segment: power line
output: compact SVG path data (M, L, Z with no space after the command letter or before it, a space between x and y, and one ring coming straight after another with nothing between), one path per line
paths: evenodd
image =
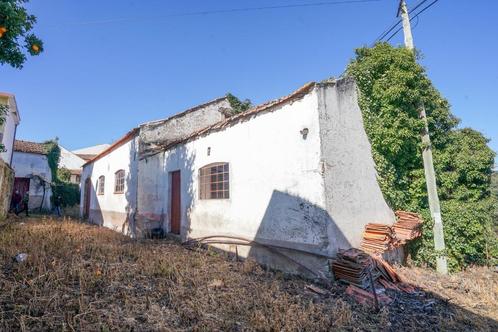
M425 7L412 17L410 18L410 22L411 21L416 18L421 14L438 2L440 0L434 0L434 1ZM401 27L395 31L386 41L389 41L403 28Z
M199 16L230 13L243 12L256 11L269 10L284 9L306 7L312 7L327 6L349 4L356 4L374 2L378 2L381 0L339 0L335 1L325 1L310 3L293 4L255 7L236 8L213 10L189 12L174 14L151 17L120 18L104 20L100 20L88 21L72 23L71 25L80 25L103 24L145 20L158 19L163 19L176 17Z
M380 35L376 39L374 43L379 41L386 37L389 33L395 29L402 21L400 18L398 21L397 21L391 26L387 29ZM409 13L411 13L417 9L426 2L429 0L423 0L421 1L411 9L410 8ZM397 30L396 33L400 31L401 29L401 28Z

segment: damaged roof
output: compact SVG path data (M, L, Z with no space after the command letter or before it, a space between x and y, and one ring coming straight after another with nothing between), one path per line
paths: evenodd
M27 141L19 140L15 140L14 145L14 151L18 152L31 153L36 154L47 155L48 153L45 145L46 144Z
M309 82L290 94L286 96L261 104L246 111L232 116L205 128L195 131L189 135L176 141L160 146L160 150L163 151L171 148L175 146L189 141L201 136L209 134L213 132L219 131L236 124L250 119L258 114L274 110L274 108L289 102L301 99L311 91L316 86L317 82ZM90 164L108 154L134 137L139 131L141 126L158 123L172 119L188 113L215 102L219 102L227 97L222 97L194 107L180 113L174 115L166 119L148 122L133 129L105 150L93 158L87 161L83 166ZM142 157L142 159L160 152L158 151L153 151L155 152Z
M202 129L194 132L186 137L162 146L162 150L166 150L179 144L187 142L198 137L212 133L234 125L243 121L248 120L258 114L266 111L270 111L274 108L283 104L297 100L302 98L310 92L314 88L317 83L315 82L309 82L290 94L286 96L261 104L246 111L232 116L224 120ZM155 152L152 155L159 152Z

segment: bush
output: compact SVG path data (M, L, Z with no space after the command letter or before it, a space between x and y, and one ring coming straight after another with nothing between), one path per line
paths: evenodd
M419 117L419 105L424 104L426 110L432 142L437 180L442 212L449 265L453 271L472 264L483 264L496 255L496 234L492 231L493 213L496 206L496 197L491 195L491 177L495 153L487 146L488 141L481 133L469 128L457 129L459 120L451 114L449 104L434 87L412 53L403 47L395 48L385 43L380 43L371 48L356 49L356 58L349 64L347 72L356 79L360 93L359 102L362 110L366 131L370 141L382 191L388 204L393 208L420 212L424 217L423 236L409 246L416 263L435 266L435 256L432 229L432 222L429 211L423 164L420 134L424 124Z

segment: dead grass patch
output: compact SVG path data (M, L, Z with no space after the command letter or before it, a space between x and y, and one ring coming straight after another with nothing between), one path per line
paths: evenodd
M402 269L403 276L428 290L421 299L399 298L378 313L367 307L361 306L345 295L343 285L334 284L325 296L306 290L307 280L267 271L253 261L233 262L217 252L191 251L170 240L150 240L136 241L107 229L69 221L33 220L10 222L0 230L0 330L76 330L89 331L102 330L184 330L207 331L215 330L254 331L397 330L419 330L424 329L497 330L497 274L488 269L476 269L464 274L442 278L428 271L419 269ZM21 252L29 254L27 260L21 263L13 262L12 257ZM422 306L430 300L435 302L427 308Z

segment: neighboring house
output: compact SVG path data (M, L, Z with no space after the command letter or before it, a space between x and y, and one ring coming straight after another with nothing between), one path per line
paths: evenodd
M16 129L20 122L20 118L15 97L14 95L8 93L4 93L0 92L0 105L8 105L9 109L8 112L5 116L5 120L3 124L0 124L0 143L4 145L4 150L0 154L0 158L8 164L10 165L11 163L13 151L13 147L16 134Z
M46 146L44 144L20 140L16 140L14 144L14 150L12 162L12 166L15 172L14 191L18 189L22 197L25 192L29 192L29 209L35 209L40 207L47 209L51 209L51 197L52 193L51 189L52 175L48 162Z
M17 127L20 122L20 116L15 97L14 95L0 92L0 105L7 105L8 107L7 114L3 114L4 122L0 124L0 144L2 145L2 149L0 152L0 219L5 218L10 207L11 197L14 177L14 173L11 167L14 143Z
M71 152L75 154L79 157L86 161L88 161L92 159L99 154L105 150L111 145L109 144L99 144L101 145L97 145L79 149L78 149Z
M370 144L364 129L361 111L358 105L356 85L352 79L344 79L307 84L288 96L264 104L228 118L227 105L213 104L207 110L205 104L166 120L151 122L134 129L109 149L86 164L83 169L82 182L81 212L94 222L139 237L151 229L158 228L178 236L183 240L215 236L232 237L232 244L216 244L221 248L244 257L253 257L262 263L291 272L309 274L309 269L329 276L329 260L342 248L359 247L365 225L370 222L392 224L396 217L385 201L378 184ZM241 239L252 241L250 246L240 246Z
M65 168L69 170L71 174L70 178L70 182L76 184L80 184L81 171L83 165L86 161L74 153L70 151L59 145L60 153L59 168Z

